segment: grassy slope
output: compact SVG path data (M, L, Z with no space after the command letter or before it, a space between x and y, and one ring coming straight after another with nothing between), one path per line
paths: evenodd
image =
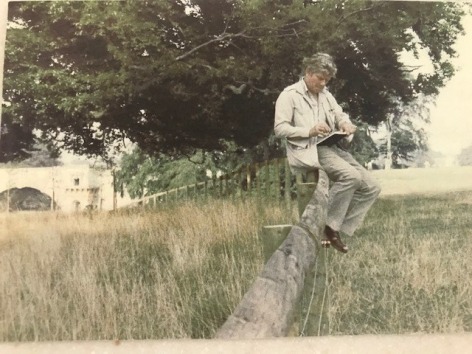
M345 334L427 332L459 332L472 330L472 286L470 279L472 268L470 257L472 250L472 192L458 192L433 196L387 197L378 201L363 226L349 242L352 250L347 258L334 253L330 258L331 270L331 332Z
M157 213L98 215L91 219L86 216L59 216L52 214L19 214L0 218L0 341L91 339L121 339L210 337L233 309L262 266L261 246L257 234L263 224L291 223L296 218L277 205L267 205L262 208L253 202L235 203L219 201L197 205L189 203ZM330 250L330 313L332 334L428 332L452 332L472 330L472 292L469 277L471 272L470 255L472 249L471 226L472 192L448 194L382 197L371 211L362 228L348 241L351 251L345 256Z
M263 265L261 245L258 239L258 230L265 224L273 224L290 217L279 206L262 208L249 201L235 204L229 201L217 201L198 205L191 202L159 212L119 214L108 216L102 214L90 219L85 215L57 217L50 213L14 215L1 220L0 257L0 341L95 339L193 338L210 337L237 304Z

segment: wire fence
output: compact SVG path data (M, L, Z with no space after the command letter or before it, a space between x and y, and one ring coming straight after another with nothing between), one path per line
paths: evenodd
M302 177L291 172L286 158L280 158L259 163L243 165L238 170L220 176L211 178L205 181L183 186L142 197L127 205L121 208L152 207L170 202L193 199L222 198L244 199L250 197L255 197L259 199L267 199L284 201L289 205L291 200L296 194L295 182L300 180Z

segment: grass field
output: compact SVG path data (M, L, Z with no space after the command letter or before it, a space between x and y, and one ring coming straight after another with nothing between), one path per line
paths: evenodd
M0 220L0 341L189 338L209 338L226 319L264 264L258 233L263 225L296 222L296 210L287 213L284 207L276 204L262 206L253 201L235 202L221 200L208 203L186 203L155 212L78 215L64 215L47 213L3 215ZM385 193L375 205L361 229L348 241L351 251L346 255L329 251L330 334L361 334L431 332L459 332L472 330L472 286L470 282L472 241L472 186L469 191L453 192L457 185L449 187L448 192L421 194L421 178L404 169L408 172L411 184L420 181L413 194ZM402 177L396 170L390 176L381 171L384 190L391 179ZM467 176L470 170L456 172Z
M357 235L349 241L351 252L347 258L332 253L330 258L331 270L331 313L332 334L364 334L424 332L428 333L472 331L472 286L470 279L472 268L470 257L472 250L472 192L452 192L443 195L389 197L380 199Z
M397 170L376 170L372 171L373 175L379 180L382 187L382 196L391 195L429 194L433 194L454 191L468 191L472 190L472 166L455 167L441 168L425 168L421 169L417 168Z

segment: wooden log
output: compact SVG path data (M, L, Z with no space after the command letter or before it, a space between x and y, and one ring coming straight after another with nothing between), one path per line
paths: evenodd
M329 180L325 172L320 170L319 173L316 188L304 210L300 218L300 225L303 227L307 227L310 233L316 236L320 236L323 234L326 220L327 211Z
M325 335L329 334L329 319L328 315L329 305L329 299L326 286L327 274L328 269L326 268L327 254L326 248L320 248L317 253L316 266L310 269L306 276L305 285L302 296L305 301L301 302L302 309L299 327L302 335ZM303 210L300 217L300 222L303 226L308 228L312 234L323 236L324 228L326 220L326 207L320 208L309 202L306 206L299 204L299 208ZM328 200L329 180L324 172L320 173L311 173L306 176L307 181L317 181L317 190L326 194L322 198ZM310 183L312 194L315 184L314 182L303 183L304 193L310 194ZM311 299L313 301L310 306Z
M279 248L290 232L292 225L290 224L286 224L282 225L268 225L263 227L261 234L261 239L263 247L264 259L266 263L275 251Z
M216 334L216 338L230 339L279 337L287 334L292 323L294 313L303 290L306 275L315 263L317 249L319 249L319 240L326 218L327 194L327 177L325 173L320 173L320 179L316 189L306 208L306 212L302 216L299 224L292 227L290 233L280 247L274 252L253 284L246 293L239 304Z
M287 238L266 264L264 268L233 313L216 334L216 338L233 339L278 337L285 336L292 322L293 313L304 284L304 275L313 264L315 259L315 244L308 234L306 230L298 226L294 226Z
M318 171L307 172L306 176L306 182L303 182L303 179L301 175L297 175L297 195L298 207L300 218L303 213L310 200L311 199L316 187L318 179Z
M308 274L305 282L304 297L307 301L305 303L307 306L303 308L302 313L303 321L300 325L300 329L303 330L302 336L312 336L329 335L329 318L328 314L329 308L329 299L328 288L326 282L328 275L327 261L326 263L328 249L322 247L318 253L315 267L312 268ZM313 300L310 307L309 304L310 300ZM311 299L312 295L313 291L313 299Z

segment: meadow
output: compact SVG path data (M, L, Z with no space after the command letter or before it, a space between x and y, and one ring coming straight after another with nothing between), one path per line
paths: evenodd
M264 264L259 234L263 225L293 223L298 219L296 207L287 210L285 205L274 202L259 203L251 199L242 201L220 200L180 203L155 210L86 214L23 213L0 216L0 341L196 338L211 338L237 304ZM387 193L375 204L362 227L353 237L346 240L351 250L346 256L332 250L328 250L330 335L353 334L454 333L472 330L472 295L470 255L472 251L472 191L421 193L421 187L415 194L399 195Z

